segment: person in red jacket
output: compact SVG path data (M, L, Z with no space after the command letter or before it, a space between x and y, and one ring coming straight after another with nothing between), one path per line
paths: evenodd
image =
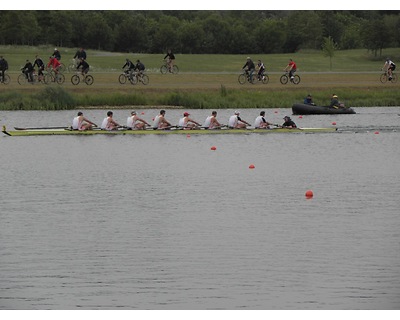
M50 68L50 66L55 73L56 74L58 74L60 66L61 66L61 64L55 57L51 56L48 63L47 68Z
M289 59L289 63L288 64L284 70L285 71L289 71L290 82L291 81L293 81L294 76L294 72L296 72L297 68L296 63L291 59Z

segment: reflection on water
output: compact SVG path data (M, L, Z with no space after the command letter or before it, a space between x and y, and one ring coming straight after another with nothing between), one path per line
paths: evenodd
M0 249L0 309L397 309L400 304L399 207L399 132L386 132L371 133L302 134L187 136L0 137L2 181ZM341 126L358 126L362 123L396 126L397 108L372 109L360 114L333 118ZM7 123L17 126L38 125L44 113L35 112L21 120L25 113L6 113ZM326 126L332 122L332 116L309 116L295 119L303 127ZM67 113L49 113L58 126ZM307 200L304 195L307 189L313 190L315 198ZM193 118L203 116L206 111L192 110ZM270 115L277 122L285 111ZM102 115L102 111L91 110L92 117ZM167 115L178 115L180 111L170 110ZM116 111L121 118L125 111Z

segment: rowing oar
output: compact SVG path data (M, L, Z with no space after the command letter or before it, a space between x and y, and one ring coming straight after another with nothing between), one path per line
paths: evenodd
M71 127L61 126L63 127L59 126L61 127L25 127L27 128L14 127L15 130L43 130L60 129L68 129Z
M10 134L6 131L6 127L7 126L3 125L2 130L3 133L9 136L11 136L11 134Z

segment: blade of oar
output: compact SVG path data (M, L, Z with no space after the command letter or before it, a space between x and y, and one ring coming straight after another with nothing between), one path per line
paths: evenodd
M71 127L65 126L56 126L54 127L27 127L23 128L19 127L14 127L15 130L44 130L61 129L67 129Z
M7 126L3 125L2 130L3 133L9 136L11 136L11 134L10 134L6 131L6 127Z

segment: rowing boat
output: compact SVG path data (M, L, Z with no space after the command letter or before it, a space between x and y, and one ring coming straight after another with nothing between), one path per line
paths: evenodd
M147 134L155 135L186 134L194 135L201 134L247 134L256 133L260 134L269 133L315 133L334 132L338 129L334 127L320 128L295 128L291 129L287 128L257 129L229 129L209 130L205 129L187 130L180 129L160 130L128 130L124 129L112 131L100 130L97 129L84 131L72 130L68 128L62 129L22 129L10 131L6 130L4 125L2 131L5 135L12 136L30 136L53 135L99 135L97 134L106 135L149 135Z

